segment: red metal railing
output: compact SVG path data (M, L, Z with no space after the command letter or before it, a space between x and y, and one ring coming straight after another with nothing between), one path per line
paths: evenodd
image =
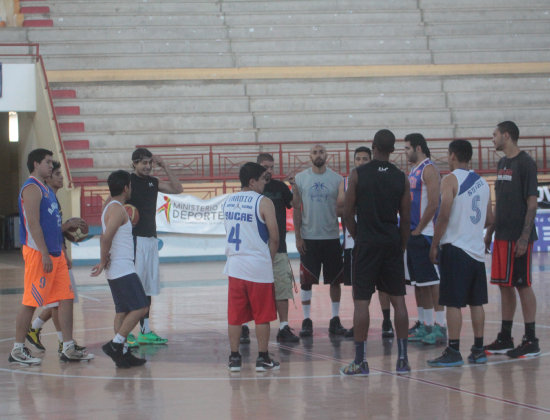
M39 51L39 44L33 43L0 43L0 57L26 57L33 58L40 66L45 79L46 89L48 98L52 112L52 116L58 140L58 145L63 163L66 170L68 185L71 188L73 184L69 166L68 167L68 162L61 137L61 133L56 116L50 87L43 59ZM5 53L1 51L2 48L8 48L10 47L34 49L34 53L30 52L24 53Z

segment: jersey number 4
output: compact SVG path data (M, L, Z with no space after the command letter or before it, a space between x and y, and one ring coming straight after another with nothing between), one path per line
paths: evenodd
M242 241L239 236L240 236L240 223L238 223L233 227L231 229L228 239L228 243L235 244L235 250L239 252L240 245Z

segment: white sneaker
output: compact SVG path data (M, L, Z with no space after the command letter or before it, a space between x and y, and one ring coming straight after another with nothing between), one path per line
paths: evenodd
M94 359L94 355L80 349L76 348L73 342L67 349L62 351L59 358L63 361L86 361Z
M41 358L33 357L28 348L26 347L16 347L18 348L13 348L10 354L9 359L9 363L18 363L24 365L37 365L41 364L42 360Z

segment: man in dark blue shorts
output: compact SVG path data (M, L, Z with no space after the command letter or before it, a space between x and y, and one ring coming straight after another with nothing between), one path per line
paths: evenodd
M370 372L366 358L366 341L369 325L369 304L375 289L387 293L394 308L395 317L394 321L398 344L398 359L396 367L398 375L410 372L407 355L408 315L404 297L405 293L404 266L403 255L410 232L410 191L408 179L405 174L389 161L390 154L394 151L395 137L390 130L379 130L373 140L373 160L368 163L353 170L349 178L349 185L345 195L344 212L345 223L355 242L353 258L354 262L352 283L354 302L354 319L355 360L340 370L342 375L351 375L366 376ZM398 214L401 219L398 226ZM357 213L357 223L354 217Z

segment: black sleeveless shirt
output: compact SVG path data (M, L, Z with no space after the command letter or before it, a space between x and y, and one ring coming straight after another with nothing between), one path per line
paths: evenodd
M358 177L356 196L357 218L356 242L369 245L393 243L400 244L400 235L398 227L398 213L405 188L405 174L390 162L374 160L356 169Z
M137 208L139 213L139 221L137 225L133 227L132 232L134 236L151 237L156 237L156 209L158 189L158 179L150 176L144 177L140 177L133 173L131 175L131 199L127 202Z

